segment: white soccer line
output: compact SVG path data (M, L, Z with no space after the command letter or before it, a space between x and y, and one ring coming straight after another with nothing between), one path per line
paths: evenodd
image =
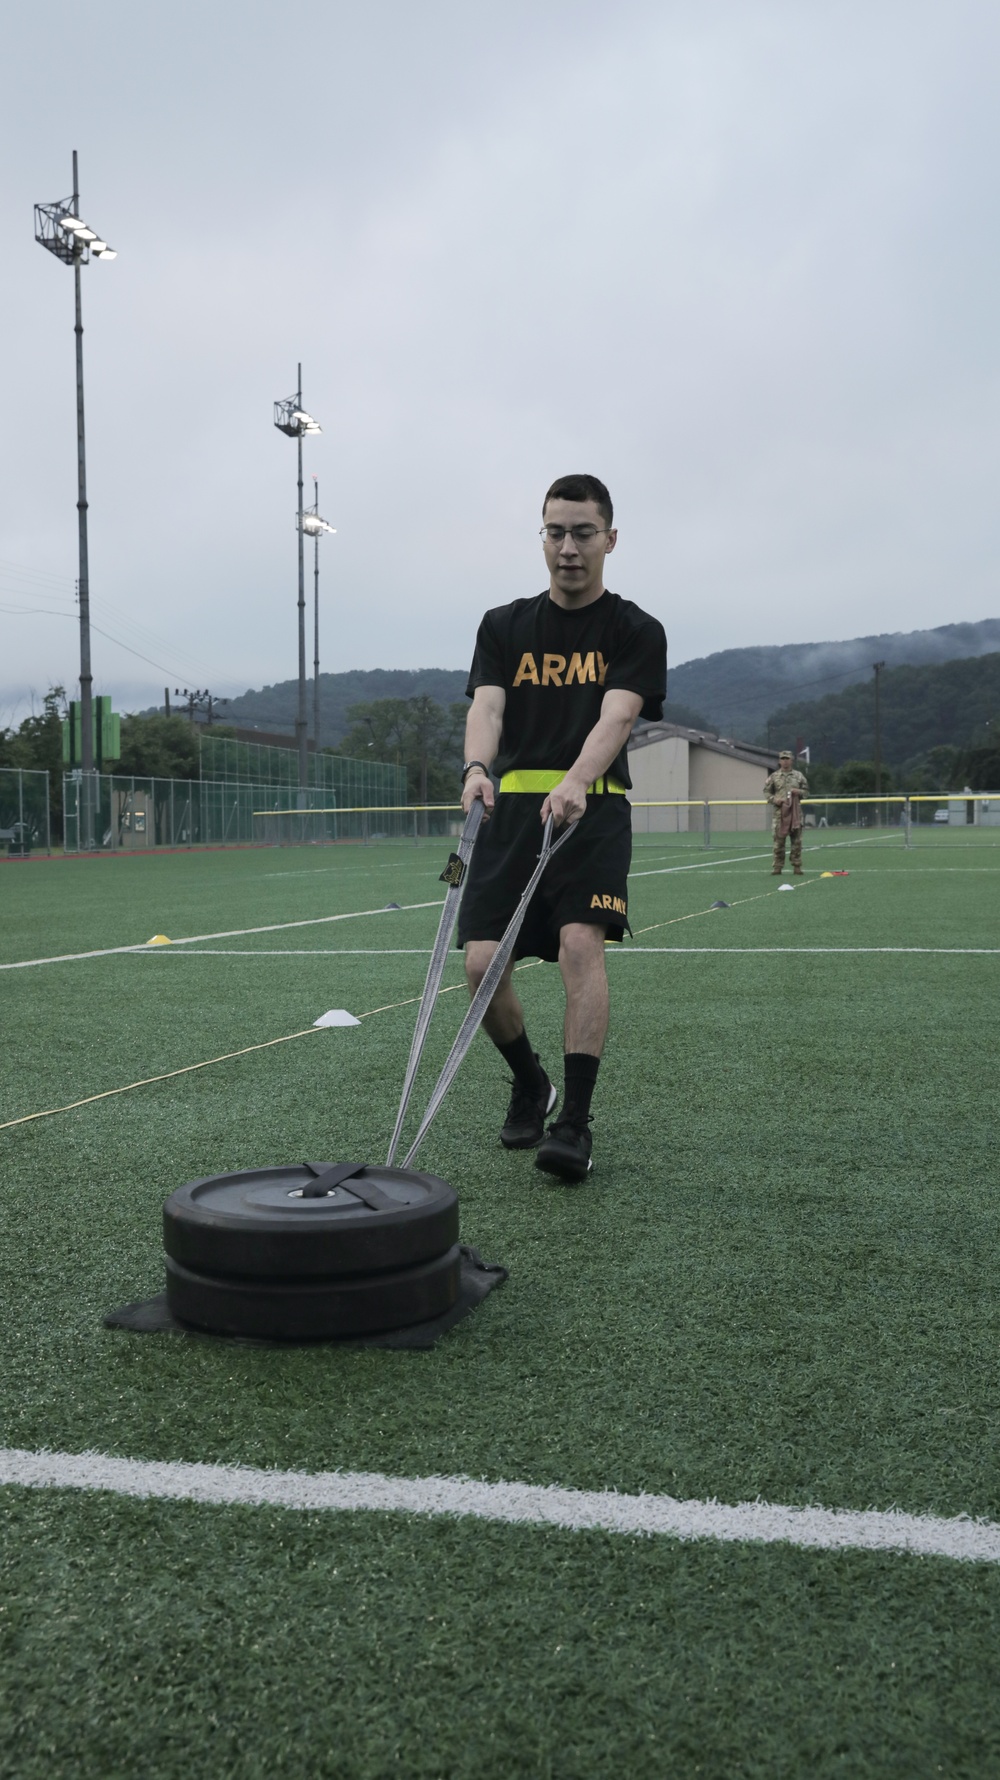
M776 1505L758 1501L726 1505L714 1500L683 1500L652 1494L631 1495L510 1482L488 1483L461 1476L408 1478L375 1473L277 1471L198 1463L143 1461L88 1452L77 1454L0 1449L0 1484L106 1492L130 1498L193 1501L213 1505L262 1506L302 1511L345 1511L464 1517L516 1525L561 1527L572 1531L601 1530L632 1536L666 1535L680 1540L709 1539L726 1542L781 1543L811 1549L893 1551L975 1562L1000 1563L1000 1524L966 1518L908 1514L895 1509L862 1511Z
M639 946L627 941L624 945L607 948L606 957L626 957L632 954L710 954L745 955L768 954L843 954L1000 955L1000 948L942 947L759 946L755 947L697 946ZM309 949L271 948L266 949L206 948L176 955L191 958L206 957L258 957L262 958L428 956L432 948L426 948ZM148 952L142 947L142 954L161 957L169 955L171 948L159 947Z
M754 955L759 954L894 954L943 955L1000 955L1000 948L918 947L887 946L881 947L793 946L727 947L721 946L685 946L641 947L628 943L622 946L607 947L606 957L624 957L634 953L662 953L677 954L688 953L709 954L713 953Z
M241 937L371 916L440 907L439 899L389 909L383 907L241 929L175 939L170 942L174 946L194 945L209 941L230 937ZM93 958L144 952L148 949L146 942L86 952L12 962L0 963L0 970L12 970Z
M629 879L657 875L670 875L677 872L753 862L772 858L772 850L756 853L746 853L722 859L711 858L686 865L680 865L641 871L630 870ZM862 837L846 841L833 841L804 845L804 852L810 855L832 850L839 851L874 843L876 837Z
M195 951L177 953L176 956L189 958L210 957L280 957L351 956L375 957L388 956L429 956L432 947L419 948L315 949L265 948L250 949L234 948L201 948ZM136 948L132 954L162 957L170 955L173 950L172 945L150 948Z

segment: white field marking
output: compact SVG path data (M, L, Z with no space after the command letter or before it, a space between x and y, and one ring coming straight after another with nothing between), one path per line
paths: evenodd
M642 871L629 870L629 878L646 877L654 875L669 875L676 872L754 862L772 858L772 851L754 853L744 853L724 859L707 859L688 865L678 865ZM834 841L804 845L804 852L809 855L832 850L840 851L855 847L878 843L878 837L873 836L841 841Z
M965 875L977 872L992 874L1000 873L1000 867L923 867L914 865L909 867L882 866L875 868L868 868L855 866L851 868L851 875L861 875L870 870L872 874L881 876L896 873L903 875L911 875L923 873L949 873Z
M394 1477L379 1473L278 1471L199 1463L142 1461L87 1452L79 1454L0 1449L0 1484L106 1492L130 1498L191 1501L214 1505L259 1506L304 1511L374 1512L469 1518L516 1525L561 1527L571 1531L600 1530L632 1536L666 1535L680 1540L709 1539L727 1542L781 1543L809 1549L889 1551L983 1563L1000 1563L1000 1525L989 1521L910 1514L894 1509L863 1511L777 1505L757 1501L726 1505L714 1500L682 1500L654 1494L632 1495L510 1482L488 1483L460 1476Z
M258 874L261 878L268 879L286 878L297 875L326 875L334 873L343 873L345 866L341 865L324 868L299 868L285 872L273 872ZM407 869L408 861L388 863L371 863L365 869L401 871ZM424 869L413 875L440 878L440 874L435 870ZM361 869L360 864L357 869Z
M331 956L335 957L428 956L432 947L418 948L316 949L263 948L253 949L221 948L200 948L196 951L178 953L174 956L193 958L204 957L302 957ZM149 949L145 947L130 949L133 955L165 957L171 955L172 947L158 947Z
M193 945L229 937L239 937L380 915L439 907L439 899L389 909L383 907L241 929L173 939L170 943L175 946ZM0 970L12 970L86 959L147 951L146 943L71 954L13 962L0 963Z
M679 872L707 868L713 865L719 867L771 858L772 854L769 850L767 853L743 854L731 858L702 860L691 864L677 865L640 871L629 870L629 879L657 875L668 875Z
M677 954L688 953L709 954L713 953L750 955L763 954L906 954L929 955L1000 955L1000 948L893 947L779 946L739 947L711 946L640 947L632 944L610 947L606 951L606 957L627 956L633 953L662 953Z

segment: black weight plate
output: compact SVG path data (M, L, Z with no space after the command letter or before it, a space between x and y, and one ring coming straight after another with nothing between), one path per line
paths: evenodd
M212 1275L269 1278L330 1278L398 1269L441 1255L458 1241L458 1199L450 1184L434 1175L377 1165L366 1167L358 1178L359 1188L375 1187L374 1197L391 1202L374 1210L363 1202L348 1179L323 1198L303 1198L302 1189L316 1178L304 1163L213 1176L191 1182L173 1192L164 1205L164 1243L167 1254L183 1266Z
M435 1259L394 1272L348 1278L300 1281L217 1278L185 1268L168 1256L166 1262L166 1297L172 1315L193 1327L218 1334L297 1340L362 1334L408 1326L440 1316L458 1301L461 1256L457 1245Z

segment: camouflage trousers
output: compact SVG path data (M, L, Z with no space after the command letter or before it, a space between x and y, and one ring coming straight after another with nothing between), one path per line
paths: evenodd
M778 871L785 869L786 838L790 843L791 863L793 870L802 870L802 828L791 830L787 837L780 834L775 824L773 835L773 870Z

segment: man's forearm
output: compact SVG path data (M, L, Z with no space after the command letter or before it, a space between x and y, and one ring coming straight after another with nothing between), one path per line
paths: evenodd
M503 719L488 711L473 705L468 714L465 735L465 759L481 761L487 769L491 766L499 747Z
M603 715L588 735L579 755L565 776L583 786L587 786L603 776L628 740L633 724L631 717L614 717Z

